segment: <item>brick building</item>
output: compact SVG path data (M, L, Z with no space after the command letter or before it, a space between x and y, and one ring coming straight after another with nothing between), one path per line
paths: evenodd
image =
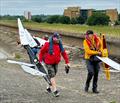
M109 16L111 21L115 21L118 20L118 14L117 9L107 9L106 11L106 15L108 15Z
M70 17L70 19L73 18L79 17L80 13L80 7L68 7L68 8L64 10L64 15Z
M87 9L82 9L79 7L68 7L68 8L64 10L64 16L67 16L71 18L69 19L74 18L81 16L85 18L86 19L90 16L95 12L97 12L104 13L110 17L111 22L116 22L114 21L118 20L118 14L117 9L111 9L101 10Z

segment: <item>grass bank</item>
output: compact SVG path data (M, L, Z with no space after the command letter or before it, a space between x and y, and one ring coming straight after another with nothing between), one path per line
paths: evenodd
M74 25L68 24L70 25L62 24L55 24L41 23L31 22L33 21L29 22L23 22L23 25L26 27L34 29L39 29L37 30L42 29L47 30L60 31L64 32L77 33L81 33L79 34L84 33L89 29L95 30L93 31L97 33L100 34L98 33L103 33L107 35L107 36L116 37L120 37L120 26L115 27L107 26L95 26L79 25ZM0 24L4 24L13 26L17 26L17 21L13 20L0 20Z

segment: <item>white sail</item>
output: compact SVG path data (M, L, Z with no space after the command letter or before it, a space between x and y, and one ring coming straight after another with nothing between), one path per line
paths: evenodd
M38 45L37 44L31 35L27 30L26 28L25 30L27 39L30 47L34 47Z
M16 61L11 60L7 60L8 63L16 64L29 66L30 67L34 67L36 65L28 63L27 63Z
M37 70L27 66L23 65L21 65L21 66L24 71L33 75L40 76L45 76L47 75Z
M49 42L41 38L33 36L33 38L37 39L37 40L40 44L40 48L42 46L47 42Z
M28 31L25 29L24 28L19 18L18 19L18 25L20 38L20 41L22 45L30 45L28 46L33 47L37 46L37 44Z
M29 43L26 37L26 33L19 18L18 19L18 25L19 31L20 41L22 45L28 45Z
M103 57L95 56L103 62L115 69L119 71L120 71L120 64L114 61L107 57Z

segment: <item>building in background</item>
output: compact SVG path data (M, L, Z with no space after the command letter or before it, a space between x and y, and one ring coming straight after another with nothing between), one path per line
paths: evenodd
M117 9L107 9L106 11L106 15L108 15L109 16L111 21L117 21L118 19L118 13Z
M85 18L86 19L94 13L97 12L104 13L110 17L111 22L114 22L118 20L118 13L117 9L111 9L101 10L87 9L82 9L79 7L68 7L68 8L64 10L64 16L67 16L71 18L69 19L74 18L81 16Z
M31 12L29 11L24 11L24 16L26 20L31 20Z
M67 16L71 18L69 19L74 18L75 18L80 16L80 7L68 7L68 8L64 10L64 16Z

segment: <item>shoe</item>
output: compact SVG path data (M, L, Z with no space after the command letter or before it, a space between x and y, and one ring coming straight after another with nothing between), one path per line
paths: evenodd
M94 92L92 93L98 94L100 92L96 89L92 91Z
M61 94L60 93L57 89L54 93L53 91L53 95L56 97L57 97Z
M52 92L51 88L47 88L46 90L49 94L50 93Z
M85 92L88 92L88 87L85 87Z

